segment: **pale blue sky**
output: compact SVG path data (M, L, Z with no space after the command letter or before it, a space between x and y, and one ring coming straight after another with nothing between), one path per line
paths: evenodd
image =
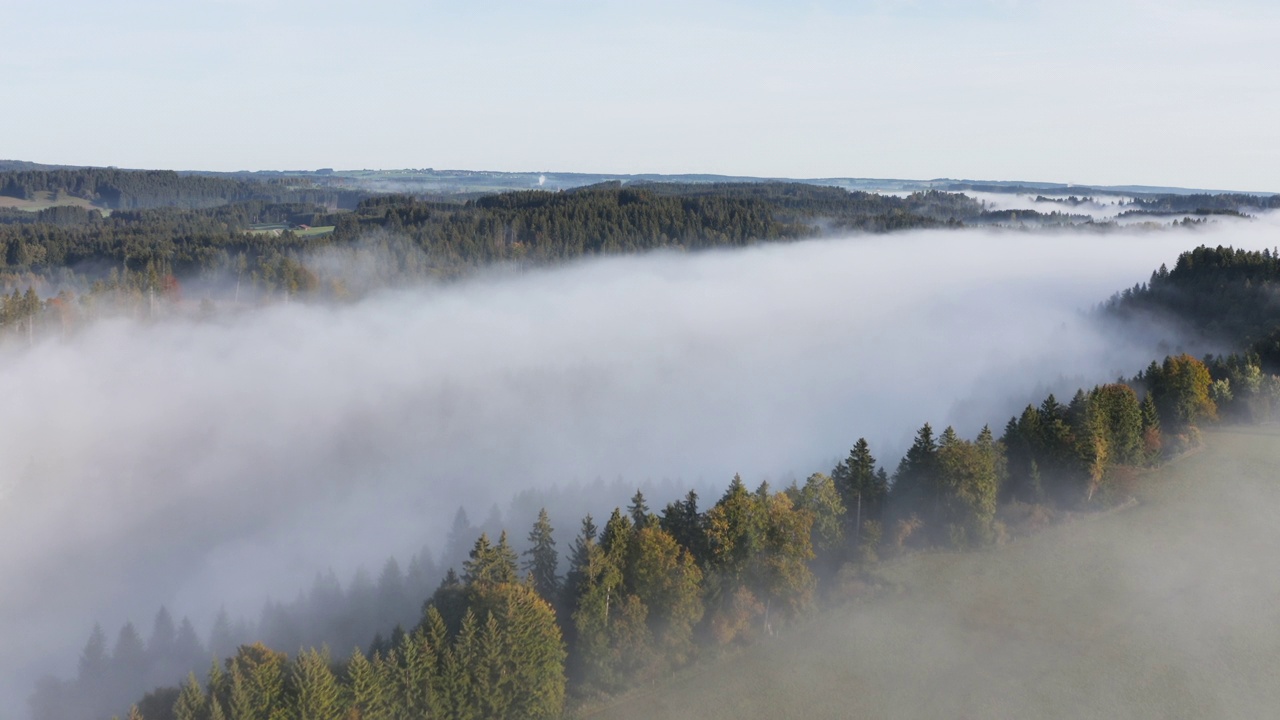
M1280 6L1259 0L1187 1L886 0L855 2L631 2L560 0L447 2L255 0L141 0L45 3L0 1L0 157L56 163L211 169L414 167L611 172L700 172L778 176L947 177L1159 184L1280 192Z

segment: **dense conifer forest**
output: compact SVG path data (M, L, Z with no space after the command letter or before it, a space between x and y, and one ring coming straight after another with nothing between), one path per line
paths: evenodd
M38 193L53 193L38 209L0 208L0 329L25 330L30 337L53 327L60 331L102 314L153 315L158 308L200 307L206 314L217 302L238 305L291 297L341 300L390 285L457 279L487 267L535 268L585 257L659 250L694 251L856 232L882 232L973 225L1107 229L1113 225L1070 213L992 210L963 194L924 190L900 197L801 183L607 183L564 191L520 191L463 200L442 196L374 195L364 191L312 187L277 178L257 180L148 171L72 169L0 172L0 194L21 198ZM1130 213L1163 213L1175 207L1237 212L1273 205L1276 198L1222 194L1218 196L1153 196L1135 199ZM373 283L360 287L332 267L356 258L372 269ZM1153 300L1159 277L1119 311L1132 313L1169 299ZM1262 293L1268 268L1260 261L1243 293ZM1248 323L1239 314L1208 311L1204 322ZM95 203L91 206L57 203L59 197ZM1175 268L1171 288L1180 288L1184 272Z
M1277 289L1280 285L1280 254L1272 250L1252 251L1231 248L1202 246L1180 256L1172 270L1163 265L1151 275L1150 281L1118 293L1104 304L1104 313L1122 323L1155 319L1175 323L1184 334L1232 347L1249 348L1256 352L1263 367L1270 372L1280 371L1280 325L1276 318Z

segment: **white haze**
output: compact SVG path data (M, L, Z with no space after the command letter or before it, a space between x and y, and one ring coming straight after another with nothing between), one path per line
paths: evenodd
M1200 243L1259 248L1275 243L1275 221L1221 222L1211 229L1122 234L955 231L854 237L686 255L673 253L589 261L558 269L373 296L348 306L282 305L214 322L103 322L69 339L2 351L0 380L0 715L18 714L35 675L51 670L67 675L95 619L111 630L129 618L144 628L161 603L196 620L203 633L219 604L253 617L266 595L289 598L326 567L340 574L441 541L455 508L465 503L474 519L520 490L621 477L629 485L665 478L676 485L722 488L736 471L751 483L824 471L862 435L890 470L920 423L953 424L968 436L988 422L995 427L1048 388L1066 390L1139 370L1155 353L1147 344L1102 337L1080 313L1112 293L1147 278L1152 269ZM575 528L560 524L560 548L566 549ZM592 499L609 507L627 502L620 496Z
M1025 194L966 191L965 194L984 203L989 210L1032 210L1047 214L1056 212L1066 214L1087 216L1095 220L1110 220L1127 209L1124 204L1132 201L1131 197L1105 195L1096 195L1085 192L1074 194L1078 198L1084 198L1085 202L1074 204L1052 201L1056 199L1067 199L1073 195L1069 192L1064 193L1047 191L1036 195ZM1051 198L1047 200L1037 200L1038 197Z

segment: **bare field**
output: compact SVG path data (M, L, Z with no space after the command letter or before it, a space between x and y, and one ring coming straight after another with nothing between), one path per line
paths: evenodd
M919 555L886 565L881 572L891 594L823 613L777 638L668 684L642 691L591 717L610 718L1251 718L1273 716L1280 703L1280 575L1276 570L1280 544L1280 427L1225 428L1205 434L1207 448L1147 477L1138 490L1140 502L1129 509L1082 517L984 553Z

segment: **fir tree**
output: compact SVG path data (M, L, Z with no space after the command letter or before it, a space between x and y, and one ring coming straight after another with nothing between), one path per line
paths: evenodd
M550 602L558 601L560 591L560 578L557 573L559 560L555 547L553 531L546 508L542 508L535 523L528 536L530 547L524 554L528 558L522 567L531 576L534 587L542 597Z
M641 491L637 489L628 506L627 511L633 525L637 530L646 526L649 522L651 518L649 508Z
M292 691L289 696L288 706L291 717L309 720L342 720L343 710L340 703L340 687L329 666L330 662L327 650L322 652L312 649L299 654L293 663L291 677Z

